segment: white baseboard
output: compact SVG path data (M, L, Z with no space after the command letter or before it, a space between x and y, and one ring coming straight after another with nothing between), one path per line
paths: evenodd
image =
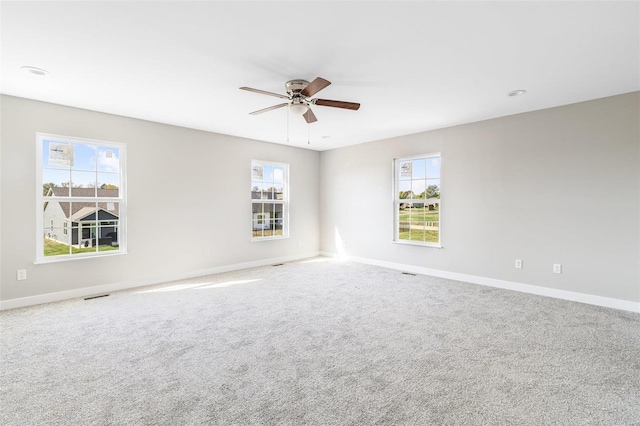
M320 251L320 256L343 258L346 260L414 273L445 278L492 287L572 301L638 313L640 313L640 303L612 298L555 289L519 283L465 274L427 268L366 258L349 256L338 256L333 253Z
M246 269L280 263L320 256L319 252L311 252L304 254L266 259L255 261L221 266L192 271L185 273L170 275L149 279L115 283L82 288L66 291L45 294L21 298L12 299L0 301L0 311L5 310L71 299L90 296L128 289L141 287L179 280L232 271Z

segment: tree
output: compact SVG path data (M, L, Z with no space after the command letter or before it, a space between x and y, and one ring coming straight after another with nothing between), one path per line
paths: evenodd
M117 185L109 184L102 184L100 187L100 189L118 189L118 187Z
M43 195L46 196L51 188L57 187L57 185L55 183L51 182L47 183L44 183L43 186Z
M71 181L67 182L62 182L61 185L63 187L69 188L67 187L76 188L83 188L83 185L81 184L73 184L73 182Z
M440 198L440 194L439 187L438 185L429 185L423 194L425 194L425 198Z

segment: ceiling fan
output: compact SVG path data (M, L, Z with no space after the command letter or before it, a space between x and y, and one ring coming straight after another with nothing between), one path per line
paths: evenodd
M308 124L318 121L310 106L317 105L353 110L358 110L361 104L357 103L314 98L312 100L311 97L332 83L318 76L311 82L299 79L288 81L285 85L287 95L283 95L275 93L248 87L239 87L244 90L276 97L287 100L287 102L251 112L250 114L255 115L270 111L287 106L292 113L302 115Z

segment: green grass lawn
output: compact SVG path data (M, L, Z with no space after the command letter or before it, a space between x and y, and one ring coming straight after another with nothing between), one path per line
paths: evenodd
M412 208L399 211L399 220L411 220L409 219L417 220L435 222L439 222L439 212L434 210L429 211L428 208Z
M436 243L439 241L439 231L435 230L419 230L413 229L410 231L408 230L399 232L399 239L402 240L420 241Z
M439 229L419 229L428 222L435 222L435 224L428 223L429 227L433 226L437 227L439 222L439 210L429 210L427 206L422 208L409 208L399 211L399 219L400 223L399 236L400 240L420 241L437 243L439 240ZM409 224L413 225L411 230Z
M254 230L253 229L252 234L253 238L258 237L282 236L283 232L282 229L277 229L273 230L267 229L268 230L264 230L264 234L262 230Z
M44 256L50 256L69 255L69 246L46 238L44 240ZM71 249L73 254L92 252L96 252L96 247L78 248L73 245ZM103 245L98 246L98 252L107 251L118 250L119 246Z

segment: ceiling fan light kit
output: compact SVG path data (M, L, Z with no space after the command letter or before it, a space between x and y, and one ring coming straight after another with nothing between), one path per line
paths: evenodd
M291 113L298 115L302 115L306 113L309 109L309 107L305 104L301 102L292 102L289 107Z
M315 105L354 110L359 110L360 104L358 103L312 98L311 97L331 84L328 80L318 77L311 82L301 79L291 80L285 83L285 88L288 95L283 95L258 89L247 87L240 87L240 89L288 100L288 102L251 112L250 114L255 115L288 106L291 113L303 116L308 124L318 121L310 106Z

